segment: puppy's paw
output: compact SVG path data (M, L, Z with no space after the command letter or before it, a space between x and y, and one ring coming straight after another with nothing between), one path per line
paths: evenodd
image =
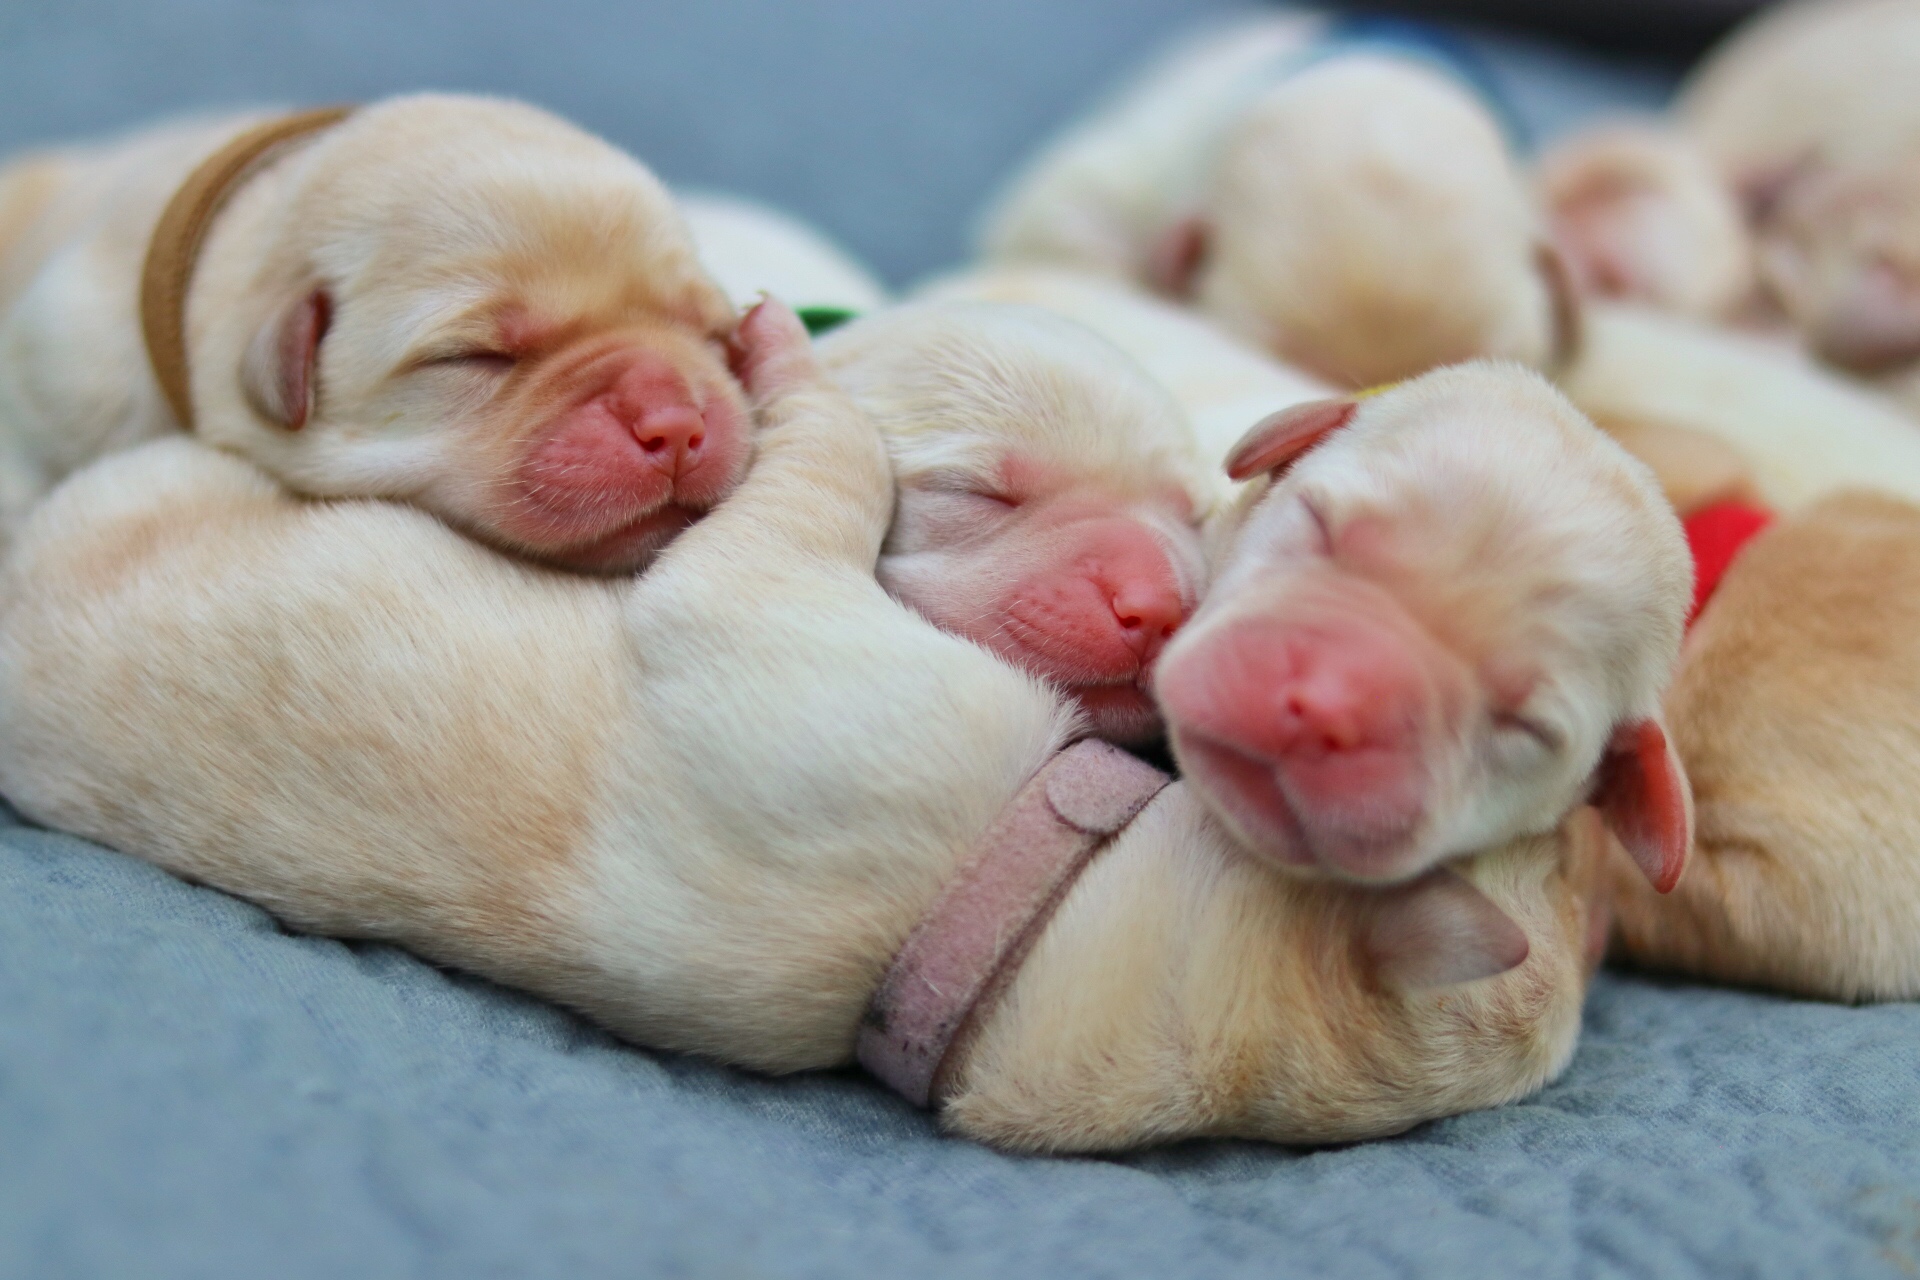
M805 326L788 306L768 294L742 317L733 338L732 367L757 409L763 408L773 399L817 383L822 377Z

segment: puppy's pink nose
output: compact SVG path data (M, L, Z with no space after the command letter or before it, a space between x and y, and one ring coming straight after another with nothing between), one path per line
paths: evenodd
M671 477L677 477L695 466L707 441L707 423L681 373L665 362L644 353L631 362L604 397L610 413L629 430L645 459Z
M1252 757L1275 762L1327 758L1369 749L1397 749L1408 745L1417 732L1408 709L1419 702L1422 677L1417 664L1398 647L1358 627L1304 632L1283 626L1250 621L1232 628L1183 658L1180 668L1163 673L1162 689L1171 716Z
M1272 708L1274 733L1270 741L1281 758L1305 752L1333 754L1352 751L1365 746L1389 746L1402 735L1403 726L1395 717L1378 714L1402 700L1391 674L1346 663L1322 653L1296 677L1273 691Z
M1163 574L1131 575L1111 590L1111 608L1126 643L1145 665L1151 663L1186 616L1186 604L1176 586Z
M698 453L705 441L705 420L692 406L670 405L646 411L632 428L635 439L646 454L654 455L676 475L690 457Z

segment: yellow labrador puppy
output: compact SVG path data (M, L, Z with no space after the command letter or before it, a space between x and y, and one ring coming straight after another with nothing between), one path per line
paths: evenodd
M568 567L607 572L635 569L738 482L750 453L749 427L726 348L736 315L725 294L699 267L686 229L663 186L634 159L541 110L502 100L423 94L342 112L182 122L18 162L0 176L0 521L14 521L53 483L97 454L185 426L252 461L299 493L327 497L377 496L413 502L493 545Z

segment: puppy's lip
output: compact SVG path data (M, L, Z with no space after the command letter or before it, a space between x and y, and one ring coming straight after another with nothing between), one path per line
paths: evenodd
M1319 869L1301 823L1270 762L1260 760L1200 732L1175 723L1170 735L1177 756L1182 760L1184 775L1208 800L1243 846L1262 858L1291 869Z
M1288 791L1282 769L1274 762L1255 756L1192 728L1175 723L1171 736L1189 777L1246 848L1288 869L1308 869L1352 883L1387 884L1402 881L1421 865L1409 860L1410 838L1416 825L1412 820L1369 835L1327 829L1326 821L1309 821Z

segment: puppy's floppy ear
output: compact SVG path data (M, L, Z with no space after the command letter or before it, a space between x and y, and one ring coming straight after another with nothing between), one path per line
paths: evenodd
M1361 955L1382 984L1406 992L1473 981L1506 972L1524 962L1531 950L1525 931L1465 879L1444 867L1402 886L1365 892L1358 942Z
M1551 311L1551 350L1549 356L1550 367L1556 370L1571 362L1580 350L1584 331L1583 308L1574 273L1560 248L1542 241L1535 249L1535 262L1547 290Z
M303 428L311 415L316 388L315 374L318 348L330 324L332 310L331 297L323 288L315 288L296 298L256 334L242 359L241 384L249 404L266 419L292 432Z
M1247 431L1230 452L1225 465L1228 476L1235 481L1247 479L1259 473L1280 470L1334 431L1346 425L1358 408L1358 402L1353 397L1310 401L1279 411L1264 418Z
M1690 786L1680 761L1662 724L1650 716L1618 727L1599 765L1593 802L1617 838L1658 893L1670 892L1682 874L1693 837L1693 807Z
M1152 289L1172 299L1185 300L1192 296L1197 275L1206 258L1209 246L1210 227L1199 215L1189 215L1162 232L1150 249L1147 262L1147 280Z

